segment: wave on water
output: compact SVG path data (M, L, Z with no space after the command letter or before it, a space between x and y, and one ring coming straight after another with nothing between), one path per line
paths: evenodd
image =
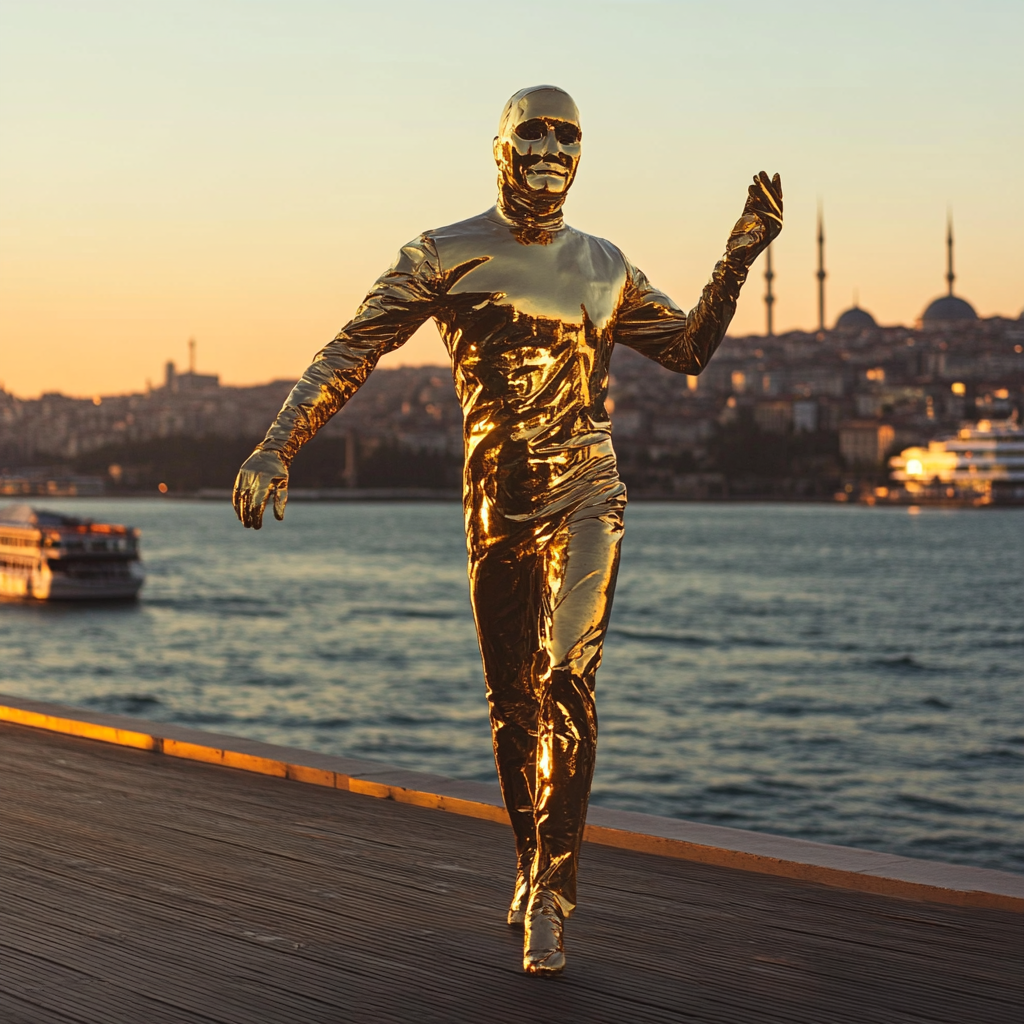
M918 794L908 793L897 793L895 797L896 802L914 810L919 810L929 812L940 812L944 815L953 815L957 816L975 814L979 809L973 805L949 800L942 800Z
M717 642L709 638L691 635L639 630L627 627L612 625L608 631L608 637L648 642L670 644L686 647L703 648L714 646Z
M142 607L186 613L190 615L209 614L220 617L228 617L286 619L290 618L290 612L277 601L267 598L254 598L242 596L207 597L197 596L173 596L153 597L146 594L142 601Z
M786 646L790 646L790 642L786 641L773 640L769 638L744 635L746 636L729 635L724 642L731 645L744 647L761 648L776 648Z
M888 669L898 672L903 671L926 673L936 672L940 670L924 664L912 655L905 654L897 657L882 657L868 660L868 664L881 668Z
M443 609L419 607L371 606L354 606L349 609L347 614L351 617L381 617L444 620L450 620L463 617L463 613Z
M643 630L628 626L612 625L607 633L609 637L645 642L661 643L694 648L726 647L777 648L791 645L788 641L783 641L757 636L729 634L717 637L652 630Z
M83 706L93 708L107 713L143 716L151 714L164 703L159 698L148 694L115 694L86 698L81 702Z

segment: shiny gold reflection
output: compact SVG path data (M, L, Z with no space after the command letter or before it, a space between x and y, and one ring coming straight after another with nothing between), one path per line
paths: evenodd
M270 497L278 520L284 516L289 464L299 449L359 389L381 356L401 346L428 317L435 320L450 356L456 391L464 412L464 504L472 601L484 667L497 768L516 839L518 876L509 922L526 924L525 968L543 973L561 968L561 920L575 907L577 865L594 764L597 730L594 689L616 578L626 493L617 471L605 403L612 346L625 344L678 373L698 375L722 341L750 265L783 226L780 178L759 174L697 305L687 314L650 282L613 244L565 225L561 207L576 174L583 136L573 99L557 87L539 86L514 94L502 113L493 152L499 169L497 205L476 217L422 234L404 247L336 338L323 349L297 383L265 438L239 471L232 500L243 524L258 529Z

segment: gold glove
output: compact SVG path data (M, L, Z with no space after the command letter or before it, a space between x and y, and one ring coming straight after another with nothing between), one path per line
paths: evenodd
M748 270L757 257L774 239L781 232L783 221L782 194L781 181L778 172L770 180L766 172L762 171L753 179L753 183L748 189L748 194L743 213L730 234L726 249L726 260Z
M232 501L237 515L245 527L260 529L266 504L272 495L274 515L277 520L283 520L287 501L288 465L278 451L257 449L243 464L237 475L233 490Z

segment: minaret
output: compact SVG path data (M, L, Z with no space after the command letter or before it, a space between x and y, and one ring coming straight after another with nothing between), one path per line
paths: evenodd
M947 213L947 273L946 277L948 285L948 296L954 296L953 288L955 277L954 273L953 250L954 244L953 239L952 220L951 211Z
M196 343L194 338L190 338L188 343L189 349L189 371L190 375L195 375L195 351Z
M818 244L818 268L817 272L818 288L818 294L819 332L825 332L825 285L826 273L824 265L824 238L822 210L819 203L817 224L818 228L817 240Z
M773 292L773 285L774 273L772 267L772 248L770 244L766 251L766 264L765 277L767 289L765 297L766 313L766 334L769 338L773 336L773 306L775 299Z

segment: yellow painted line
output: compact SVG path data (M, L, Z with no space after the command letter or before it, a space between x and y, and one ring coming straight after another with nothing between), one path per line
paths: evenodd
M223 751L213 747L174 740L167 738L161 743L161 752L169 756L219 765L223 763Z
M329 770L291 764L286 764L286 777L291 780L307 784L317 785L332 788L337 788L337 773Z
M122 729L0 704L0 721L81 737L181 758L295 781L504 824L509 824L504 807L473 800L420 791L324 769L131 730ZM805 862L598 825L587 825L584 836L588 842L644 853L884 895L921 899L949 904L1024 912L1024 898L989 891L958 889Z
M438 809L456 814L508 825L509 821L508 813L505 808L489 804L452 797L439 796L437 805Z
M144 750L160 750L160 741L149 734L110 727L77 720L48 715L12 707L0 706L0 720L42 729Z
M507 824L509 820L506 810L502 807L475 801L405 788L362 778L338 775L338 787L355 793L431 809L443 810L465 816Z

